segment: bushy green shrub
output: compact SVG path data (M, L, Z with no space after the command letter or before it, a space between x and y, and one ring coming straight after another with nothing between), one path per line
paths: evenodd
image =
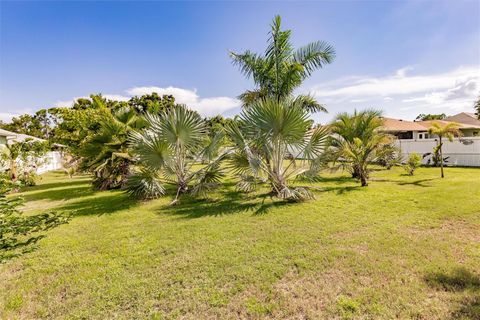
M23 215L20 209L24 201L22 197L8 197L5 195L15 187L15 183L10 180L2 179L0 182L0 263L4 262L9 259L32 250L34 248L34 244L44 237L46 231L68 221L68 217L58 213L44 213L36 215Z
M413 153L409 155L408 159L404 165L403 166L404 170L410 175L413 175L415 170L421 165L421 159L422 159L420 155L416 153Z

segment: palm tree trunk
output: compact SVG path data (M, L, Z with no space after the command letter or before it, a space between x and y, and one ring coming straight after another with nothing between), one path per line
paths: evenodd
M440 136L439 135L440 151L439 149L440 153L440 158L441 174L441 178L444 178L444 174L443 161L443 152L442 137Z
M358 172L362 187L368 186L367 176L367 172L361 167L358 167Z
M363 187L368 186L368 184L367 180L364 175L361 175L360 179L361 181L361 186Z

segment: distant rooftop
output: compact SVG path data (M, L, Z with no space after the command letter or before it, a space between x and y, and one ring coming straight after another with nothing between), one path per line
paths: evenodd
M440 124L445 125L452 122L456 122L459 126L460 129L480 129L480 120L477 119L473 113L467 113L463 112L456 115L448 117L443 120L414 121L412 121L383 117L384 123L383 130L387 132L417 131L427 131L430 126L435 122Z
M423 126L416 122L398 119L397 119L382 117L384 121L383 130L387 132L391 132L412 131L426 131L427 129Z
M0 136L2 136L6 137L8 142L22 142L28 139L30 139L36 141L46 141L43 139L32 136L24 134L17 133L2 129L0 129Z
M454 121L460 123L472 125L476 126L480 126L480 120L478 119L477 118L475 114L471 113L462 112L453 116L446 117L444 120L450 121Z

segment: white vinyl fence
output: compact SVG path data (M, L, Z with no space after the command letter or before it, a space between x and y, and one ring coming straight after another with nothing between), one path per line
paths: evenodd
M58 170L63 168L63 157L61 152L55 151L49 151L43 158L42 164L37 168L36 172L37 174L41 174L49 171Z
M444 157L449 157L447 165L454 166L467 166L480 167L480 137L463 137L461 138L455 138L453 142L449 142L448 139L442 139L443 145L443 153ZM438 143L436 139L399 139L395 142L401 150L402 155L407 159L410 153L415 153L422 155L429 152L433 152L433 149ZM424 164L428 159L424 159Z

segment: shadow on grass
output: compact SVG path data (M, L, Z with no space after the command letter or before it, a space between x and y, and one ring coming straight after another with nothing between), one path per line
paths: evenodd
M361 190L362 187L360 186L338 186L334 187L323 187L318 189L319 191L324 192L335 192L339 195L349 192L357 190Z
M21 192L25 192L38 191L48 190L56 188L62 188L81 185L89 184L90 182L90 177L87 176L83 177L69 178L65 176L64 180L59 182L46 183L42 183L35 186L22 188Z
M431 185L427 184L425 184L426 182L436 180L435 178L421 179L419 179L411 181L403 181L387 179L378 178L374 178L370 181L377 182L383 182L394 183L401 186L410 185L422 187L432 187ZM408 177L412 177L410 176L408 175Z
M271 197L269 193L258 195L258 194L250 196L237 191L224 191L219 194L217 198L222 200L200 200L186 195L181 198L180 203L176 205L167 205L160 208L159 212L175 215L185 219L192 219L210 216L220 216L240 213L245 212L250 212L254 215L260 215L268 213L272 208L290 204L285 201L276 201Z
M83 183L64 185L60 185L66 187L59 190L59 188L47 190L39 192L35 192L31 193L28 191L35 191L31 189L23 193L22 196L26 201L31 201L42 200L46 199L55 201L56 200L69 200L93 195L96 191L93 190L91 185Z
M451 319L480 319L480 277L463 267L458 267L448 274L443 272L431 273L425 276L424 280L434 289L456 293L461 292L468 293L468 296L462 296L461 307L451 313Z
M422 187L433 187L430 185L424 183L430 181L435 180L434 178L430 178L428 179L420 179L413 181L407 181L397 182L398 185L410 185Z
M64 200L69 202L51 209L52 210L69 214L74 217L77 216L100 215L109 214L122 210L130 208L138 203L136 200L132 199L126 194L119 190L105 191L96 191L92 189L90 178L86 176L71 179L70 181L66 176L64 181L42 184L26 189L21 195L26 201L47 200Z
M347 183L351 183L357 181L353 178L348 176L330 177L325 177L319 176L321 177L316 178L314 182L327 183L343 184Z
M106 214L111 214L122 210L126 210L137 205L139 202L128 197L128 195L120 191L102 191L96 193L94 197L89 196L84 199L66 204L66 205L56 208L55 211L70 213L73 217L78 216L90 216L95 215L100 216Z

